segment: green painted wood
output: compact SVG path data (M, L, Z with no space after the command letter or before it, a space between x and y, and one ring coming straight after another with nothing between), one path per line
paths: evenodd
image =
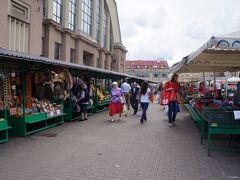
M25 118L25 122L27 123L31 123L29 124L34 123L45 120L47 117L45 112L41 112L43 113L35 113L30 115L26 115Z
M3 121L0 121L0 131L8 129L8 124L7 120L4 119Z
M40 117L43 115L34 115L31 117L23 118L23 116L19 117L13 117L9 116L8 118L9 124L12 128L9 130L9 134L20 136L26 136L43 130L48 129L57 125L63 122L65 113L59 115L48 117L47 118L45 114L45 118L39 119L41 118L37 119L34 120L34 117ZM27 122L25 121L26 119L27 121Z
M8 123L5 119L2 121L0 121L0 143L4 143L8 142L8 129L11 127L8 127Z

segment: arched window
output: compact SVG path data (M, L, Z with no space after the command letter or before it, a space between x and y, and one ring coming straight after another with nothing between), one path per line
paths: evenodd
M237 40L233 42L232 47L236 48L240 48L240 41Z
M92 0L82 0L82 9L81 26L81 30L87 34L90 35L92 35Z
M229 47L230 46L229 42L226 41L226 40L222 40L218 42L217 47Z

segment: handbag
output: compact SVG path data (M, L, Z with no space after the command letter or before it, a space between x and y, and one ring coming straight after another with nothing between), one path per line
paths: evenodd
M128 115L128 110L126 105L124 103L123 107L123 111L122 112L125 117L129 116Z
M124 98L122 97L118 98L120 99L120 103L123 104L124 104Z
M169 93L168 93L165 91L163 91L161 99L161 103L160 104L165 106L166 105L170 104L169 103Z

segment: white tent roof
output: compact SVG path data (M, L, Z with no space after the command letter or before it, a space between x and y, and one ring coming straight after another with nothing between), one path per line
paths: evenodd
M236 83L240 81L240 78L236 77L232 77L228 79L227 82L230 83Z
M182 59L179 63L174 65L170 70L171 73L175 72L180 73L186 73L209 72L224 72L228 71L232 72L240 70L240 31L216 37L212 37L201 47L197 50Z

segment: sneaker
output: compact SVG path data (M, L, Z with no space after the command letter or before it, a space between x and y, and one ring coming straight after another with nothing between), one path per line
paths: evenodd
M114 122L116 120L112 119L111 118L110 122Z
M169 127L172 128L173 126L173 124L171 123L169 123Z
M172 123L173 127L177 127L177 126L176 122L174 122Z

